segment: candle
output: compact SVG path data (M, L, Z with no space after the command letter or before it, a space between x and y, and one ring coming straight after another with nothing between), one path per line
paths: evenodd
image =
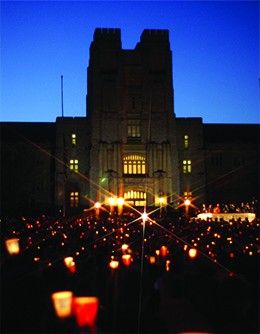
M123 256L122 254L122 259L125 266L130 266L131 262L131 255L129 254L124 254Z
M95 332L96 320L97 315L98 311L99 302L98 298L93 296L87 297L82 296L84 297L74 297L73 300L74 311L76 318L76 319L78 326L82 328L82 327L87 326L91 329L92 332Z
M72 310L72 299L73 295L72 291L60 291L58 292L54 292L52 295L52 299L54 307L56 313L59 318L65 318L71 316Z
M19 239L17 238L10 238L12 239L7 239L5 242L7 250L10 255L14 255L19 254L20 250L19 243Z

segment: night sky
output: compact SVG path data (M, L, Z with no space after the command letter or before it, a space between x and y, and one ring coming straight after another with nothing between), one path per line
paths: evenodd
M253 1L80 1L1 1L1 100L0 121L8 121L55 122L57 116L61 116L61 74L64 78L64 116L86 116L87 69L89 58L89 49L96 28L121 28L122 49L134 49L144 29L169 29L173 68L173 80L175 95L175 113L177 117L202 117L204 123L260 123L259 104L259 1Z

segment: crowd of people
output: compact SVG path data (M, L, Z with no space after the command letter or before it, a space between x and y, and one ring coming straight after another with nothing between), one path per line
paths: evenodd
M124 212L120 215L97 215L93 212L81 217L53 218L44 215L38 218L3 219L1 223L2 269L2 314L1 329L3 333L82 333L82 329L78 327L73 316L60 322L55 313L51 298L53 292L66 290L73 291L74 296L98 296L99 306L96 328L96 333L169 333L194 332L221 333L259 333L259 238L260 222L258 218L250 222L246 220L203 220L181 216L177 218L169 214L144 217L136 212ZM5 240L14 237L20 238L20 253L16 255L9 255L5 247ZM64 257L73 257L75 267L72 272L64 265ZM129 265L124 264L121 256L127 253L132 259ZM118 260L119 266L116 270L109 266L111 260ZM197 254L193 259L189 254L189 249L197 249Z
M243 202L237 205L238 204L230 203L216 203L215 205L211 204L207 205L203 203L201 212L206 213L253 213L257 214L259 209L259 204L257 199L252 199L252 201L248 202Z

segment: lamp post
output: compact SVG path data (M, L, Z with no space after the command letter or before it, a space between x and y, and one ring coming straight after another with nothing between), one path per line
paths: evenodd
M100 215L100 210L101 204L98 202L96 202L94 206L95 208L95 214L97 219L99 219Z
M191 203L192 202L188 199L187 198L184 202L185 208L185 215L187 219L189 216L189 207Z
M160 210L160 218L162 214L162 207L164 202L164 198L161 196L160 198L159 196Z
M121 197L119 197L117 201L118 207L118 215L120 216L121 215L123 211L124 199Z
M110 215L113 215L114 209L114 207L116 203L115 199L112 197L109 198L110 210Z

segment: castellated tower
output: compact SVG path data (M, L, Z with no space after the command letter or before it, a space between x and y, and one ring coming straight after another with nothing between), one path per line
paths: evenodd
M112 196L123 197L129 204L137 206L159 205L160 201L169 202L174 201L179 190L179 181L178 160L176 138L176 121L174 111L174 99L172 79L172 54L170 48L168 30L144 30L134 50L122 50L120 29L100 29L95 29L94 38L90 48L90 58L88 70L87 114L90 121L91 135L90 166L89 177L91 181L89 195L95 201L105 202Z

